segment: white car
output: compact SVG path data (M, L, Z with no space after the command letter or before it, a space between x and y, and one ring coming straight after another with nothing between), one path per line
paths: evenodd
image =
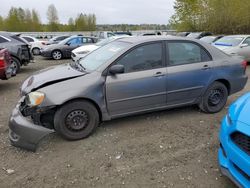
M244 57L245 60L249 62L250 60L250 35L232 35L230 36L225 36L213 43L213 47L214 46L221 50L230 55L238 55Z
M86 45L79 47L75 49L71 52L71 57L73 61L77 61L82 58L84 57L89 53L95 50L100 47L105 45L117 39L128 37L131 37L126 35L122 36L122 35L120 36L113 36L106 39L100 41L94 44Z
M47 41L43 41L39 40L34 37L30 36L22 36L20 37L24 39L31 44L31 51L33 55L40 55L40 50L46 46L47 45Z

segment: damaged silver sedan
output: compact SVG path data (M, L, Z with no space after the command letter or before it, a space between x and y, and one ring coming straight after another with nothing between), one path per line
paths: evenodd
M9 137L12 145L34 151L42 138L55 131L64 138L70 140L76 140L86 138L93 132L100 122L130 115L181 106L197 104L204 112L211 113L219 112L226 104L228 96L243 89L247 81L247 76L245 75L246 63L239 57L231 57L211 46L200 41L175 37L139 37L137 38L126 38L117 40L98 49L79 61L64 65L49 68L36 73L23 82L21 89L21 98L12 113L9 124L10 132Z

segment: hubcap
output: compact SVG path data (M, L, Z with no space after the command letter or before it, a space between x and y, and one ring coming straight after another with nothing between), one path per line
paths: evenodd
M66 122L65 122L68 129L72 131L80 131L84 129L85 129L89 122L89 120L88 116L86 112L81 110L77 110L73 111L68 114L66 118Z
M209 100L208 101L211 106L215 106L219 104L223 99L224 95L223 91L219 89L216 89L212 90L209 96Z
M56 59L61 59L62 56L61 53L62 52L56 51L54 52L53 53L53 58Z
M35 55L39 55L40 54L40 50L36 48L34 49L33 50L33 54Z
M17 70L17 62L13 61L12 64L12 71L13 69L12 73L15 74L16 74Z

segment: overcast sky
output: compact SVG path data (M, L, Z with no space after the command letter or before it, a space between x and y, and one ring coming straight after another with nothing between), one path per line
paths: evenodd
M97 17L97 24L122 24L120 23L128 24L140 24L144 23L159 24L167 24L169 19L174 12L173 7L174 0L155 0L151 1L145 0L0 0L0 15L7 16L9 10L12 6L32 9L33 8L38 11L40 16L43 23L46 23L47 21L46 13L48 5L53 3L57 9L60 20L60 22L67 23L70 16L71 17L75 18L78 13L95 13Z

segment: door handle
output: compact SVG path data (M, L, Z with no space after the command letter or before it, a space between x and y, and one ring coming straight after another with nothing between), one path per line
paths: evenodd
M161 77L165 75L165 74L161 72L158 72L154 74L154 77Z
M211 69L211 67L207 65L204 65L202 69L203 70L207 70Z

